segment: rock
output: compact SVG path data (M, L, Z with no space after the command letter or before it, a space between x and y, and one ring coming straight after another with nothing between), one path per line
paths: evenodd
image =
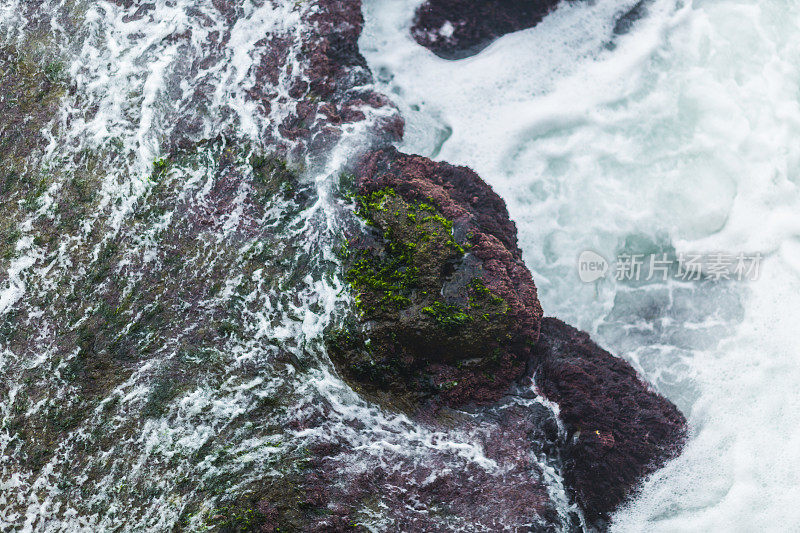
M322 159L354 123L379 147L402 138L402 119L389 99L377 93L356 44L363 24L359 0L318 0L288 4L287 26L268 31L245 52L255 63L243 75L248 117L264 129L255 146L237 131L235 109L216 102L216 89L231 89L211 75L231 67L231 34L247 17L240 1L218 0L185 12L181 23L159 41L128 34L129 45L142 47L131 68L169 52L181 60L164 65L163 99L176 105L149 107L159 127L152 169L128 169L141 147L138 110L99 143L68 135L71 123L91 117L99 103L85 88L105 83L81 62L75 69L33 49L0 47L0 148L0 196L8 213L0 224L0 266L21 295L4 306L0 329L5 361L0 389L6 401L7 456L17 495L7 510L17 528L37 510L34 497L42 483L64 488L52 494L53 514L36 518L106 529L143 529L152 515L177 529L337 531L390 524L409 531L494 530L566 530L562 502L551 500L541 461L565 458L564 474L580 505L599 518L680 445L684 421L669 403L650 392L627 365L597 348L581 333L548 318L541 340L542 311L504 203L473 171L387 148L369 149L354 169L358 212L367 226L352 225L343 255L361 316L328 333L329 353L343 376L365 397L415 415L383 419L383 411L313 384L328 361L316 333L308 333L304 317L327 311L318 290L336 276L318 220L316 184L303 179L303 169ZM162 18L166 4L133 0L113 0L132 32ZM516 28L509 6L492 12L472 7L473 23L483 16L479 41ZM528 379L534 373L541 391L559 404L571 441L563 445L553 413L536 403ZM26 2L19 20L47 36L53 26L38 2ZM83 20L71 9L54 21L80 45ZM178 448L141 446L161 441L164 427ZM65 97L76 113L58 121ZM176 498L181 510L161 505ZM104 502L84 495L106 493ZM133 74L128 89L141 88Z
M558 4L559 0L489 0L482 2L475 2L468 0L427 0L416 12L411 32L412 36L418 43L444 59L455 60L469 57L478 53L498 38L506 34L535 26Z
M316 515L303 519L295 509L285 508L277 512L280 530L319 532L345 531L361 520L358 511L366 502L374 507L379 500L385 530L417 532L453 532L453 524L463 524L466 531L564 531L557 509L548 493L535 448L529 445L532 438L541 438L542 419L549 421L548 414L507 402L497 409L468 416L453 411L450 424L469 432L478 420L482 429L475 437L485 451L485 459L497 464L497 469L486 469L455 454L428 452L423 460L410 450L386 451L376 456L360 456L356 462L349 446L338 441L316 445L309 449L306 473L297 483L292 499L300 498L305 507L317 510ZM274 505L288 499L275 489L267 502Z
M402 139L404 122L392 101L372 88L373 76L358 48L358 40L364 24L360 0L316 0L313 8L304 13L304 22L313 32L305 37L299 59L304 68L295 74L290 92L296 103L295 112L287 117L278 128L284 138L300 141L299 155L308 152L325 158L341 137L342 129L349 124L367 121L372 122L371 133L381 142L394 142ZM270 73L278 73L286 65L278 59L265 70Z
M50 61L41 66L34 55L10 46L0 46L0 199L4 206L4 214L0 222L0 271L6 272L14 254L17 241L21 235L18 227L25 217L16 206L30 206L36 196L44 193L45 185L39 180L26 175L26 158L40 157L47 145L48 124L55 116L61 98L67 89L63 74L64 64L58 61Z
M648 12L648 7L652 2L652 0L641 0L621 16L619 18L615 24L613 31L614 35L623 35L629 33L637 21L647 16Z
M534 351L537 362L534 382L545 397L559 404L561 418L567 431L567 440L561 453L566 482L573 491L578 502L590 520L602 520L633 492L640 481L679 453L686 438L686 419L672 403L656 393L641 380L633 368L622 359L613 356L593 342L588 335L554 318L545 318L542 322L541 335Z
M359 163L356 176L358 213L373 231L354 230L349 243L347 278L357 295L358 306L368 327L369 343L353 328L333 332L330 345L345 375L369 388L392 392L413 403L434 397L447 406L490 402L502 396L512 382L523 375L538 333L542 312L530 273L523 264L514 226L503 202L472 170L386 149L371 152Z
M343 376L362 394L391 408L403 410L435 426L438 407L468 407L485 416L512 390L524 390L526 380L532 378L541 394L558 405L566 434L543 454L561 458L564 480L591 524L603 525L610 514L647 476L680 451L686 436L686 420L672 403L651 390L628 363L593 344L588 335L554 318L543 319L532 277L522 261L514 226L501 199L473 171L387 148L367 153L356 166L355 183L356 212L367 224L351 228L345 256L347 276L355 294L361 320L329 333L329 353ZM541 435L525 445L542 446Z

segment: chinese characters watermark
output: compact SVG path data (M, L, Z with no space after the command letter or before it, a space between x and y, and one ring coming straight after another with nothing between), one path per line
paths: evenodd
M695 281L706 280L719 281L724 280L737 281L754 280L758 279L762 257L760 253L749 254L716 252L708 253L681 253L674 255L665 253L651 254L635 254L625 253L619 254L613 264L594 251L586 250L578 258L578 273L582 282L590 283L611 274L616 281L665 281L672 279L683 281Z

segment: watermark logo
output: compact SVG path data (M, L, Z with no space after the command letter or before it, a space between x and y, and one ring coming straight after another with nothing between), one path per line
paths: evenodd
M586 250L579 255L578 262L578 273L582 282L586 283L590 283L604 277L609 270L609 263L602 255L590 250Z
M613 264L613 278L618 281L650 281L655 280L666 281L671 278L682 281L693 281L708 280L717 281L726 280L733 281L756 280L759 276L762 257L760 253L756 254L713 252L704 254L696 253L681 253L676 256L665 253L657 254L619 254ZM578 275L582 282L590 283L602 278L612 269L611 265L602 255L587 249L578 256Z

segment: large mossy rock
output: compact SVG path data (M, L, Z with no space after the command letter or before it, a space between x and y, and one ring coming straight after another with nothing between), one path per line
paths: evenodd
M558 405L564 431L553 443L563 469L565 484L592 524L605 525L611 512L635 491L640 481L680 452L686 437L686 420L674 405L651 389L628 363L599 347L588 335L554 318L543 318L532 277L522 261L514 226L501 199L472 170L401 153L392 148L369 152L356 166L352 194L362 225L352 227L342 254L359 317L328 333L329 351L339 371L358 392L390 408L403 410L426 420L437 406L464 407L483 413L509 392L538 394Z
M358 166L356 177L356 213L363 219L368 231L355 231L346 244L347 279L352 286L366 332L353 325L333 331L329 337L332 354L343 374L368 392L389 392L395 397L412 403L434 397L446 405L490 402L503 395L513 381L523 375L536 339L542 312L530 274L522 262L515 229L500 198L471 170L387 149L368 154Z

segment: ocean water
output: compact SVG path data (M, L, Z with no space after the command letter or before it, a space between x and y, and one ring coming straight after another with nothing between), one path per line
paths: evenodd
M364 4L367 23L360 45L383 90L398 100L409 124L403 149L473 168L505 199L517 227L526 262L533 272L544 310L588 331L605 347L631 362L661 392L677 403L689 420L691 435L684 453L646 481L639 494L613 517L613 531L800 531L800 487L800 343L795 332L800 291L800 97L800 3L774 0L758 2L726 0L689 1L655 0L646 4L646 14L625 32L614 33L616 21L636 3L614 0L564 3L535 28L504 36L473 58L446 62L416 44L407 34L416 4L397 0L369 0ZM757 279L685 280L676 275L637 282L616 279L614 271L594 283L580 282L576 259L583 250L594 250L612 262L622 254L665 255L675 266L680 256L726 254L760 258Z
M247 0L229 17L211 0L158 0L135 18L120 5L100 0L1 0L0 40L30 56L61 61L73 86L46 131L48 144L31 163L51 180L32 210L8 206L18 230L0 282L0 317L29 316L21 331L38 330L25 349L3 337L0 347L0 528L24 531L164 531L178 524L198 530L229 504L226 494L245 494L295 473L307 446L338 442L344 450L327 465L339 485L391 466L406 482L400 495L360 509L358 521L373 532L398 526L389 508L418 498L422 515L429 483L460 483L459 471L483 480L463 491L531 480L510 475L516 466L484 445L498 427L480 418L447 428L429 427L361 400L336 374L321 344L323 332L349 303L333 249L349 212L330 191L342 164L363 141L369 122L347 133L326 164L302 174L303 201L275 197L256 216L249 212L244 184L208 230L185 250L174 247L176 236L191 234L226 172L253 180L245 157L267 145L292 107L285 101L264 111L246 97L258 83L253 68L269 50L265 35L293 41L285 61L297 65L307 3ZM475 168L507 202L546 312L591 332L600 343L630 362L688 415L692 435L685 452L646 482L639 495L613 517L617 531L791 531L800 521L797 505L800 437L797 383L800 379L794 323L800 297L800 226L798 188L800 109L800 4L784 2L745 3L652 1L645 16L624 35L614 35L615 22L634 2L604 1L566 3L536 28L506 36L473 58L446 63L418 46L407 35L415 2L371 0L364 3L367 24L360 45L383 91L399 105L409 125L402 149ZM219 281L219 291L187 304L174 315L186 318L88 407L76 402L81 389L65 375L76 354L70 335L95 316L106 282L76 305L60 297L77 289L98 268L108 241L123 243L123 257L110 278L124 298L141 296L149 313L157 307L141 283L170 277L176 254L189 259L182 279ZM588 248L610 259L621 253L760 253L764 258L756 281L615 281L612 276L585 285L576 274L577 256ZM37 228L58 223L58 198L86 169L85 153L96 154L95 196L79 224L62 231L57 247L39 244ZM141 208L157 200L152 163L172 152L177 134L190 140L228 139L197 150L162 177L176 203L142 219ZM211 325L226 312L242 325L219 345L186 351L195 329ZM529 451L565 524L571 509L556 465ZM48 435L54 420L59 429L56 444L23 443L20 428ZM230 147L245 152L221 172L221 152ZM289 74L269 89L279 96L288 92ZM264 269L241 266L266 251ZM469 531L469 519L447 525ZM504 525L502 501L492 511Z

